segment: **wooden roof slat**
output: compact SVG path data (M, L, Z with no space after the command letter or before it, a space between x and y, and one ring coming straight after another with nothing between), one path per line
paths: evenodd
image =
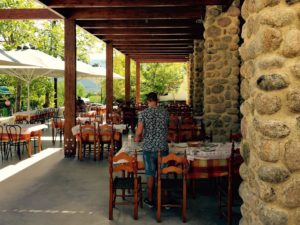
M149 44L153 46L156 45L167 45L165 46L174 45L192 45L193 47L193 40L155 40L151 39L149 40L113 40L113 46L120 46L127 45L125 46L131 45L138 46L149 45Z
M148 40L187 40L191 40L201 38L201 36L197 35L175 35L170 34L162 35L158 35L152 34L154 35L95 35L98 37L105 40L143 40L141 39Z
M62 19L62 17L53 12L48 9L44 8L40 8L38 9L0 9L0 19L3 20L18 20L33 19L31 20L40 19Z
M118 49L132 50L136 50L149 49L149 50L154 49L179 49L177 50L182 49L193 49L193 47L191 46L157 46L145 45L143 46L118 46Z
M50 7L56 8L67 7L121 7L119 6L128 7L132 7L137 6L135 7L146 6L176 6L197 5L195 4L202 5L221 5L226 3L226 0L63 0L65 1L59 0L43 0L40 2L42 2L49 6Z
M186 59L161 59L157 58L159 59L139 59L138 61L141 63L185 63L190 60Z
M143 54L145 55L139 54L128 54L131 58L142 59L184 59L188 58L188 54L184 55L172 54L163 55L165 54L158 55L156 54Z
M143 19L141 20L77 20L77 24L83 28L87 29L90 28L201 28L203 24L199 24L197 20L193 19Z
M202 29L196 30L197 29L185 28L147 28L143 29L125 28L118 29L112 28L106 28L102 29L87 29L88 32L95 35L135 35L154 34L152 35L159 34L175 34L179 35L184 34L188 34L192 35L194 33L202 33Z
M62 8L56 9L57 12L64 15L68 18L73 19L152 19L169 19L173 18L184 19L199 18L204 15L204 8L201 6L184 6L182 7L121 7L99 8Z
M136 56L141 55L141 56L144 55L155 55L157 56L162 55L166 55L164 56L168 55L170 56L175 54L176 55L187 56L191 53L187 52L128 52L120 51L124 53L124 54L133 55L138 55Z

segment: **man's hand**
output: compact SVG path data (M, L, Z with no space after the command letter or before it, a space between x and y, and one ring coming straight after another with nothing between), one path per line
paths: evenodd
M134 142L140 142L141 138L140 136L136 135L134 138Z

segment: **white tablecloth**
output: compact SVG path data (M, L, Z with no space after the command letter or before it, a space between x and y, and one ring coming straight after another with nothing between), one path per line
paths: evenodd
M15 116L11 116L9 117L0 117L0 125L13 124L14 124L16 117Z
M187 155L188 160L192 161L195 159L202 159L206 160L213 159L227 159L230 157L232 148L232 143L228 142L226 143L209 143L201 145L198 147L189 147L187 143L170 143L169 146L169 152L171 153L180 154L184 154L185 150ZM124 142L122 147L120 151L119 152L123 151L132 154L134 149L137 149L138 155L138 161L142 161L142 156L141 148L142 144L138 144L130 142Z
M37 131L45 129L49 128L48 127L48 126L44 124L18 124L21 128L21 134L31 134L31 132Z
M113 127L116 131L121 132L126 129L126 125L124 124L114 124ZM80 125L75 125L77 126L72 127L72 133L74 136L80 133ZM99 126L96 126L96 130L97 128Z

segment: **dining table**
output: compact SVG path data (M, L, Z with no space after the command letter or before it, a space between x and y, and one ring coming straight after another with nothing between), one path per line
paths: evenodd
M126 129L126 124L113 124L113 128L114 130L119 132L122 133L124 129L125 131ZM79 124L73 127L72 128L72 134L75 136L80 134L80 126ZM97 133L98 131L97 132L98 126L95 126L96 130Z
M42 147L41 138L43 129L47 129L48 127L47 125L43 124L19 124L17 125L21 127L21 133L20 133L22 137L23 138L27 141L28 147L28 157L30 158L32 154L32 150L31 139L33 137L37 137L38 141L38 151L39 153L42 149ZM6 130L6 126L2 126L4 127L2 137L5 140L9 140L8 135Z
M242 159L239 154L239 143L225 142L227 143L201 142L184 142L180 143L169 143L169 153L173 153L177 155L182 155L186 154L189 163L188 176L187 176L190 181L191 185L191 189L193 197L195 197L195 180L198 179L204 178L227 177L227 187L226 194L227 202L226 204L228 220L229 222L232 218L232 213L233 192L232 187L233 159L234 155L238 155L239 162L242 162ZM127 141L129 142L124 142L123 147L115 154L117 155L123 152L131 155L137 152L137 160L138 170L144 170L143 154L141 146L142 146L142 143L136 143L131 140ZM113 164L125 163L127 162L123 160L121 160Z
M203 178L208 178L213 177L224 176L228 175L228 159L230 158L232 150L232 142L221 143L217 143L211 142L207 143L197 142L183 142L181 143L169 143L169 153L174 153L177 155L182 155L186 153L189 163L189 167L188 178L192 179ZM133 154L136 150L137 152L138 169L143 170L144 166L142 154L142 143L136 143L130 140L124 142L122 147L118 153L125 152L129 154Z
M14 124L16 117L14 116L11 116L7 117L0 117L0 125Z

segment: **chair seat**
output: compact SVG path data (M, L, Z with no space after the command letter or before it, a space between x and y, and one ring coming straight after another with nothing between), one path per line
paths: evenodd
M181 191L183 186L183 180L181 179L161 179L161 181L162 189L167 190Z
M113 189L134 189L134 178L128 177L123 178L121 177L115 177L114 181L113 182ZM142 182L141 181L141 177L138 177L138 183Z

